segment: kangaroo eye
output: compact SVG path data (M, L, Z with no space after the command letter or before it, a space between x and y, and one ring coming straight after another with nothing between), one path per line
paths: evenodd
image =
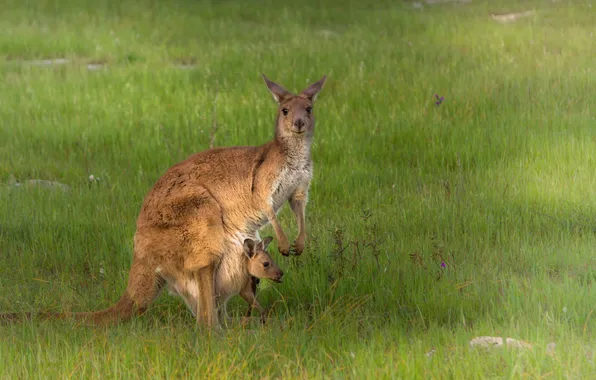
M312 107L307 107L306 110L307 113L310 114L311 114L312 110Z
M268 262L264 262L263 265L265 267L269 267L270 263Z
M284 115L288 115L289 111L287 108L283 108L282 111L282 112Z

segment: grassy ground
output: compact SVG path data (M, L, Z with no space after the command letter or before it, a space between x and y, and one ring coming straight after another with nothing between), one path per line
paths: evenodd
M349 1L292 3L223 1L18 1L0 1L0 209L0 311L57 310L93 310L111 305L123 291L130 262L135 220L145 193L168 167L214 142L218 146L262 144L272 136L275 105L258 74L262 73L296 91L325 74L331 75L315 106L318 119L313 155L316 170L306 217L310 236L305 254L299 259L274 256L287 274L284 284L262 284L258 299L271 308L270 325L246 331L235 325L211 337L197 329L181 301L163 294L145 316L112 328L90 328L58 322L37 322L0 326L0 378L119 378L225 376L233 378L594 378L595 303L596 125L594 105L596 6L588 1L478 2L441 4ZM469 349L468 341L478 335L509 336L534 342L533 351L485 351ZM68 185L71 191L9 185L29 179L55 180ZM532 10L536 14L507 25L492 20L489 13ZM292 237L297 231L288 206L279 217ZM30 60L65 58L69 62L52 66L34 65ZM241 299L234 299L229 310L238 317L245 309ZM558 344L553 356L544 349L549 342ZM87 64L103 64L99 70L88 70ZM445 97L437 107L434 94ZM102 180L90 183L89 174Z

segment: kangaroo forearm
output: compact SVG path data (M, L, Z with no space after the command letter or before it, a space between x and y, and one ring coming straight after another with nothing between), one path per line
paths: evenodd
M296 200L292 199L290 202L291 209L295 215L297 225L298 229L298 235L304 235L306 226L305 225L305 207L306 205L304 201L300 200Z
M294 214L295 214L297 226L299 231L299 236L304 235L305 233L305 212L306 206L308 199L308 189L298 189L289 199L290 206Z
M289 200L290 206L292 210L295 215L298 229L298 234L294 242L293 247L293 251L296 255L300 255L303 251L305 246L306 234L305 211L307 199L307 190L302 189L297 191L291 196Z
M281 225L278 220L274 211L273 210L269 210L266 215L276 235L277 240L284 240L284 237L287 241L287 237L281 226Z

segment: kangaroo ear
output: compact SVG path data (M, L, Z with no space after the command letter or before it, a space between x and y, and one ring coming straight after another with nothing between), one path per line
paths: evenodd
M243 245L243 250L245 254L249 259L253 257L255 252L255 242L251 239L245 239Z
M291 96L292 96L292 94L281 86L271 81L263 74L262 73L262 78L263 78L275 101L279 104L280 104L284 101L283 100Z
M315 83L311 85L306 89L301 92L301 96L302 95L306 97L312 102L314 102L318 94L321 90L322 89L327 77L325 74L320 80Z
M266 251L270 243L272 242L273 238L274 237L269 236L265 238L264 238L262 242L263 248L261 248L265 251Z

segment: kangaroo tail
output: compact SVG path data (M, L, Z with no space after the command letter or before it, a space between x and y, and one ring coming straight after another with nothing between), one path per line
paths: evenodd
M126 291L115 304L108 308L93 312L36 312L14 313L8 313L0 314L0 323L5 322L17 322L25 320L37 319L41 320L62 319L67 320L69 319L97 325L106 325L113 324L130 319L135 313L140 314L144 312L146 308L137 308L134 302Z

